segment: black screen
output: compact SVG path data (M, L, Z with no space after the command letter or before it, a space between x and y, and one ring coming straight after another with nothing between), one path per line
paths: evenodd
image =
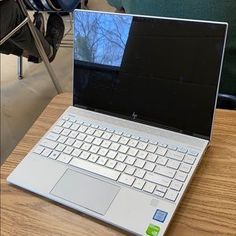
M227 24L212 23L144 17L116 14L75 11L74 18L74 95L73 100L74 106L82 107L87 109L109 114L143 123L154 125L158 127L163 127L183 133L209 139L215 105Z

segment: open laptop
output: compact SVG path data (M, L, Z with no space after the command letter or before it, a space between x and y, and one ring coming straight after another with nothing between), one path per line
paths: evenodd
M73 106L70 106L9 176L8 182L48 198L137 235L160 236L164 234L210 141L226 37L227 23L210 22L107 13L75 10L74 15L74 75Z

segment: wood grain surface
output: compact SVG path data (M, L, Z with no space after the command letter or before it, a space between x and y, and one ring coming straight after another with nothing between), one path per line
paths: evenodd
M236 235L236 111L217 110L212 141L210 146L203 160L194 177L192 182L175 215L166 234L168 236L172 235L181 236ZM99 236L119 236L128 234L102 222L87 216L56 203L16 187L11 186L6 183L6 179L9 174L17 165L55 121L71 103L71 94L62 94L55 97L15 149L1 168L1 236L11 235L18 236L34 236L38 235L47 236L90 236L94 235Z

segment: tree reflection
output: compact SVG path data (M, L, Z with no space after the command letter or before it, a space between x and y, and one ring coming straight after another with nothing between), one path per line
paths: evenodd
M110 14L80 12L79 14L75 14L74 43L75 59L78 60L107 65L116 66L120 66L124 52L129 33L130 28L132 20L132 16L129 16Z

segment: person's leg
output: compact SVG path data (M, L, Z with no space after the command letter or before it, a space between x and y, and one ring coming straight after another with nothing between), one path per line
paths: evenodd
M23 54L23 52L24 50L18 47L13 43L12 44L11 40L9 40L4 43L5 44L0 45L0 53L7 54L7 55L12 54L18 56L22 56Z
M13 0L7 0L9 1L5 1L0 5L1 9L1 25L0 38L2 38L8 34L10 32L24 20L24 16L21 11L19 5ZM25 25L11 37L11 42L13 42L16 46L17 47L22 49L27 52L30 56L40 57L34 42L34 40L28 27L28 26ZM35 29L41 41L43 46L46 53L49 57L53 54L52 49L52 48L48 42L44 37L41 32L40 33L36 27ZM1 49L2 51L2 46Z

